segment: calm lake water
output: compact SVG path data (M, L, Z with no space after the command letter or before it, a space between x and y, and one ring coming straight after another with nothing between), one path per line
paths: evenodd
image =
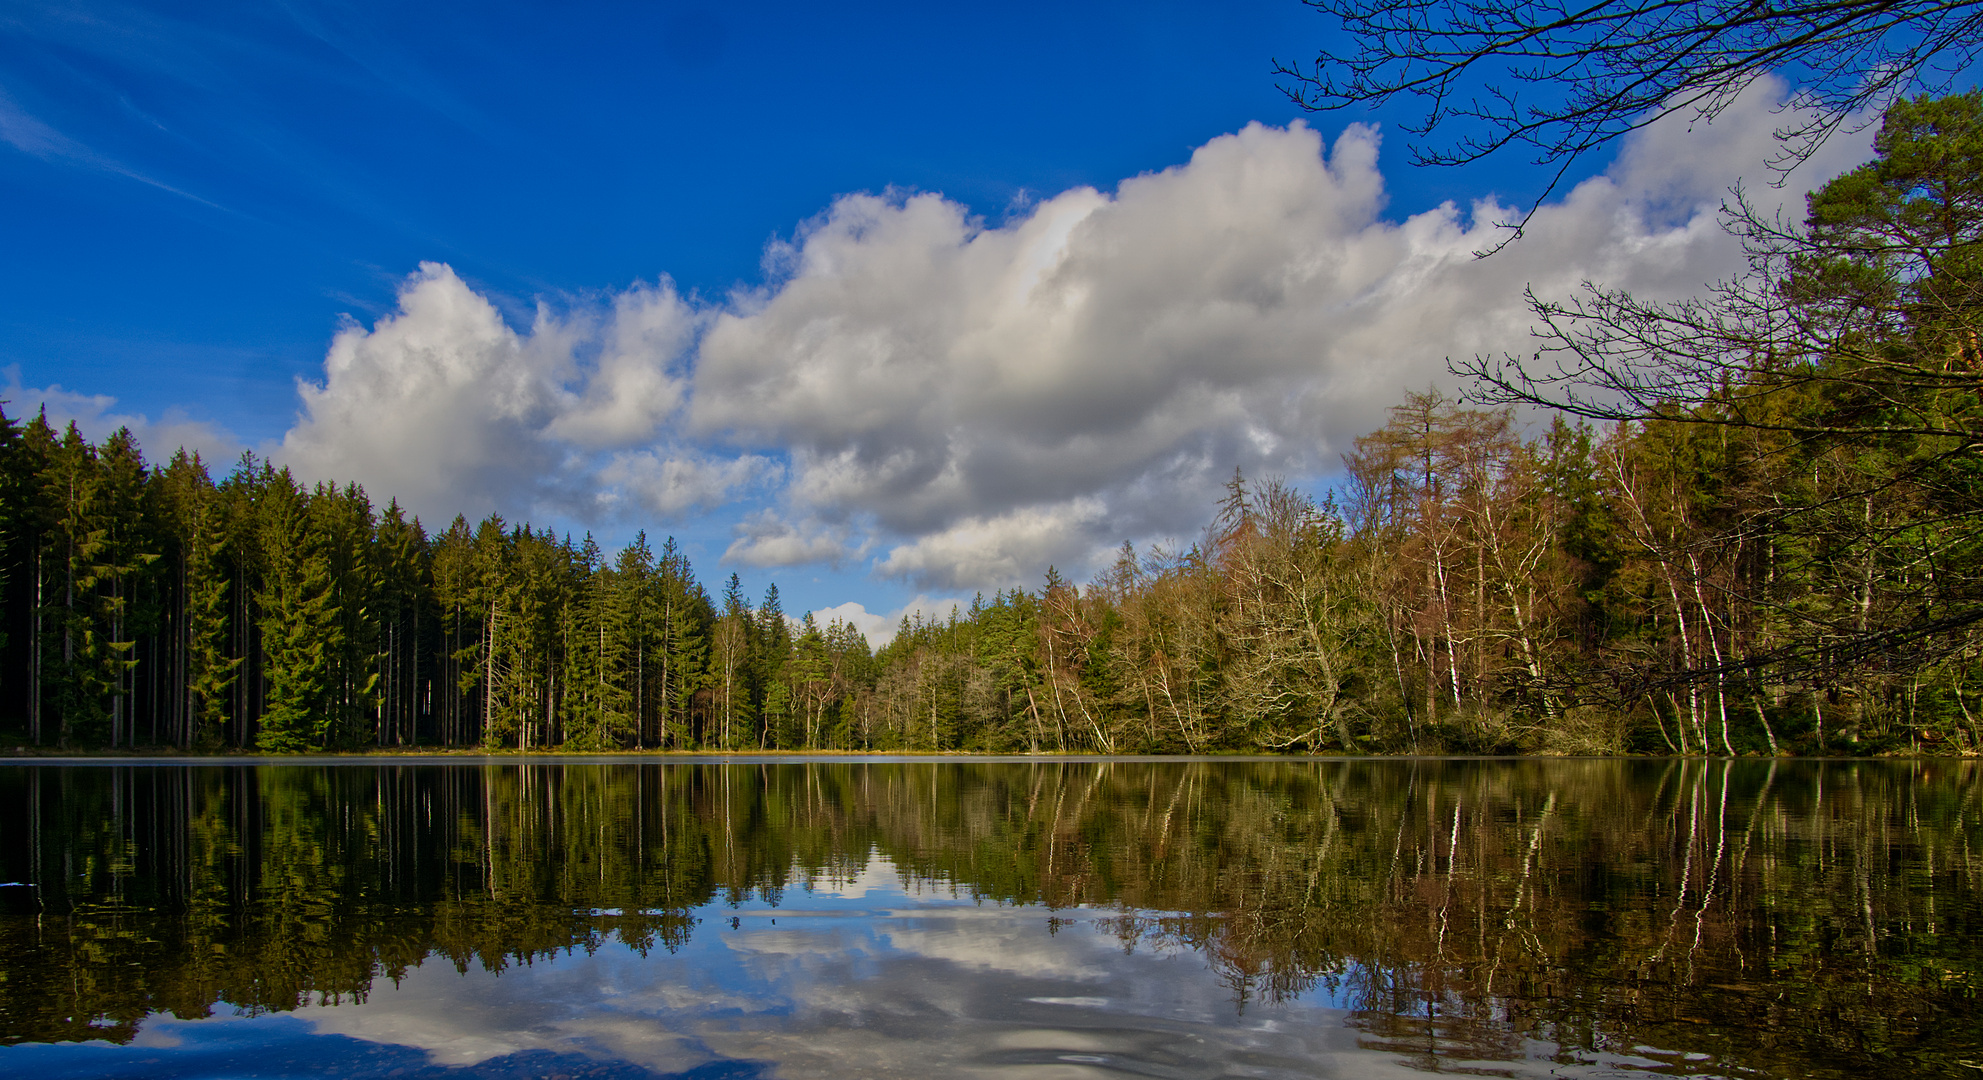
M853 761L392 763L0 766L0 1054L0 1075L46 1077L391 1077L1234 1076L1983 1076L1983 869L1978 766L1966 762L1480 761Z

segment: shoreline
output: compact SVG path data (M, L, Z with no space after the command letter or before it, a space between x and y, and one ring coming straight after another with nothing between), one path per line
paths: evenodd
M29 750L19 747L0 747L0 765L169 765L550 764L788 764L818 762L860 763L960 763L1017 764L1063 762L1122 763L1211 763L1439 761L1575 761L1942 762L1973 760L1983 756L1893 753L1880 755L1604 755L1432 753L1410 754L1143 754L908 752L819 750L754 750L720 751L645 750L588 752L418 748L288 754L271 754L246 751L207 753L160 748L129 750Z

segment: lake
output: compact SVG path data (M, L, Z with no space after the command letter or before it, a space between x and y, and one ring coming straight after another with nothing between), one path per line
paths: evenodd
M1983 1075L1983 828L1979 765L1965 761L876 759L369 759L274 764L85 762L0 765L0 1074L43 1077L713 1078L847 1076L1207 1077L1606 1076L1838 1077Z

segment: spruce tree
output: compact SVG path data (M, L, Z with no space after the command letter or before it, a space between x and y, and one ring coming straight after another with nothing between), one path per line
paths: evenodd
M343 711L339 697L340 658L345 646L345 623L337 595L338 583L331 549L334 539L311 514L312 499L285 470L267 476L255 511L264 566L256 597L267 699L255 744L264 752L285 753L328 748L336 735Z

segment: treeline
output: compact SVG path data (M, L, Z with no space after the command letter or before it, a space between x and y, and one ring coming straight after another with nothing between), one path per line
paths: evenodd
M247 458L217 483L194 454L149 469L127 432L93 446L75 431L0 420L0 453L9 510L0 675L14 737L34 745L295 751L371 747L946 750L1110 753L1483 751L1773 753L1983 749L1973 646L1901 668L1867 660L1820 669L1772 663L1811 623L1888 616L1922 591L1875 525L1907 516L1905 485L1831 511L1847 518L1834 535L1813 535L1808 518L1759 529L1760 512L1792 499L1819 505L1827 477L1862 478L1867 459L1839 460L1836 447L1778 454L1741 430L1656 422L1598 431L1564 423L1524 440L1510 412L1467 409L1428 393L1410 396L1386 427L1356 442L1342 491L1320 502L1283 484L1238 479L1200 541L1181 550L1123 551L1110 569L1083 587L1050 570L1042 589L1005 591L940 620L908 619L877 654L850 624L787 620L775 585L753 606L734 577L714 600L671 539L655 553L643 536L609 559L597 545L491 519L429 535L394 503L379 512L357 486L303 488L284 470ZM1976 545L1922 520L1906 540L1914 549L1973 554Z
M461 518L432 536L394 502L379 510L358 485L300 485L289 472L247 455L218 482L198 456L180 451L163 468L149 468L127 430L92 445L72 426L59 435L42 415L20 425L0 415L0 482L5 484L4 644L0 646L0 684L14 737L37 746L251 748L269 752L428 745L574 749L793 747L848 744L836 704L872 664L866 640L845 622L788 624L774 585L755 608L740 595L734 574L720 602L712 600L671 538L655 552L643 535L610 559L588 535L581 542L490 517L474 527Z
M1660 306L1596 290L1577 303L1534 305L1552 375L1481 361L1467 368L1489 394L1582 415L1527 434L1514 413L1414 393L1348 454L1341 488L1319 500L1281 483L1234 481L1198 543L1120 555L1094 582L1077 586L1049 567L1040 589L1007 591L938 620L908 620L877 654L851 625L788 621L773 588L753 606L732 579L715 601L671 540L655 553L643 537L618 554L495 518L429 535L393 503L380 512L356 486L303 488L287 473L247 457L222 481L185 453L153 470L124 431L95 446L38 418L0 425L4 521L0 721L34 744L232 746L278 751L363 746L1168 752L1292 751L1777 753L1983 752L1983 344L1983 94L1895 104L1868 164L1815 192L1802 229L1741 218L1756 269L1706 300Z
M1342 493L1320 502L1279 482L1231 483L1228 501L1199 544L1140 556L1127 544L1109 572L1079 590L1051 573L1042 591L1004 593L944 622L906 625L884 650L870 714L890 745L1179 752L1240 750L1761 754L1983 750L1973 640L1939 652L1854 652L1829 663L1786 662L1786 648L1830 627L1934 612L1948 597L1922 587L1943 556L1977 557L1969 522L1918 518L1899 541L1890 528L1914 494L1900 477L1879 498L1826 508L1844 521L1765 517L1791 500L1822 507L1828 481L1857 485L1868 461L1840 459L1832 446L1782 454L1736 432L1675 423L1627 425L1602 433L1560 422L1533 440L1519 437L1511 412L1466 409L1430 394L1412 396L1385 428L1358 441Z

